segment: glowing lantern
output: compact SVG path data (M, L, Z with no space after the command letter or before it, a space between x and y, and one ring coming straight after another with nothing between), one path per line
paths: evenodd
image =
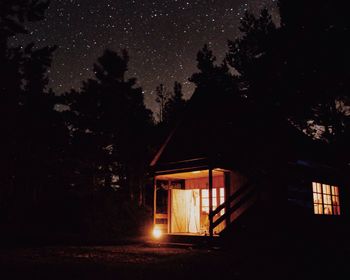
M157 239L159 239L162 235L162 231L158 228L154 228L153 231L153 237Z

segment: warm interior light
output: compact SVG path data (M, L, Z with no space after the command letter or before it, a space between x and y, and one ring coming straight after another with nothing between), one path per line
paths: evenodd
M159 239L162 235L162 231L158 228L154 228L153 230L153 234L154 238Z
M200 171L192 171L192 174L196 174L200 173Z

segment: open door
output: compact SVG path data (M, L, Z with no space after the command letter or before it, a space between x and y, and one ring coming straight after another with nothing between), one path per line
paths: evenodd
M186 190L180 189L171 189L171 233L187 233L198 234L200 231L200 196L199 189Z

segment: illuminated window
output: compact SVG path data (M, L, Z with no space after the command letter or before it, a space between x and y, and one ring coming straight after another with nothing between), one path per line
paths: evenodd
M225 201L225 189L223 188L218 189L220 190L219 203L219 205L223 204ZM223 215L225 211L224 209L222 210L221 210L220 214Z
M225 202L225 193L224 188L213 188L212 191L213 206L213 210L214 210L218 207L217 206ZM203 189L201 190L202 202L202 212L210 213L209 212L209 190L207 189ZM219 193L219 196L217 196L217 193ZM224 213L222 209L222 214Z
M332 215L340 215L339 191L338 187L325 184L324 184L313 182L312 184L313 188L313 192L314 212L315 214Z

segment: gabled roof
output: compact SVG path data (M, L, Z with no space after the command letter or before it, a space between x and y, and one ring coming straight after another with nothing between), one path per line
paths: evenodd
M152 161L151 165L156 171L185 162L192 164L205 161L218 165L236 168L252 168L271 165L277 162L304 159L313 159L317 153L313 150L312 141L305 135L283 120L279 119L272 119L271 115L232 95L205 95L197 92L191 99L183 118L169 136Z

